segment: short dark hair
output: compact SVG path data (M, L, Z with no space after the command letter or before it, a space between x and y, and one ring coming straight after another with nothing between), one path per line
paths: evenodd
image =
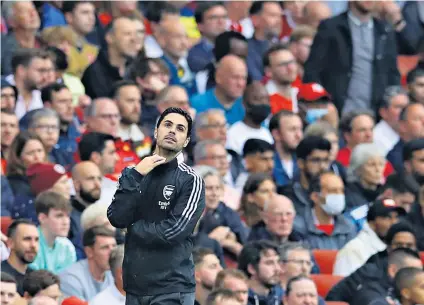
M168 114L170 114L174 113L182 115L186 120L188 125L187 132L187 137L190 137L193 123L192 119L189 113L184 110L180 108L174 107L169 107L161 114L157 122L156 126L158 129L161 123Z
M147 4L145 15L145 16L150 22L159 23L162 19L164 14L179 14L179 10L173 5L167 2L159 1L152 1Z
M151 72L151 63L153 63L159 66L160 70L167 73L168 75L170 74L169 69L164 60L160 58L145 58L141 56L141 57L138 56L135 60L134 59L130 65L129 65L127 74L126 79L134 81L136 81L138 77L143 78L147 76L147 74Z
M385 239L386 244L390 246L394 238L398 233L403 232L408 232L412 234L415 238L417 241L417 236L413 227L411 224L405 221L401 221L397 223L396 223L391 226L387 232Z
M250 278L251 275L248 270L248 266L251 265L255 268L257 268L263 253L268 250L274 250L278 256L278 245L270 241L266 240L258 240L254 241L245 244L238 258L238 268L246 274Z
M98 236L113 237L115 238L115 232L112 231L104 227L98 226L97 227L93 227L86 230L83 234L83 246L86 247L90 247L94 245L96 241L96 237Z
M416 195L417 195L419 191L419 185L411 175L408 175L404 173L399 173L401 174L394 174L389 176L386 181L383 188L385 190L390 189L392 190L394 194L401 194L410 193Z
M42 213L47 215L51 209L57 209L63 211L70 212L72 209L68 199L61 194L56 192L47 190L47 191L42 192L36 197L35 202L35 206L36 214L38 215Z
M53 46L46 47L46 51L51 55L51 57L54 62L57 71L64 71L68 69L69 64L66 53L65 52L58 48Z
M96 132L92 132L82 136L82 138L78 145L78 148L81 161L86 161L90 160L92 152L96 152L101 153L105 148L107 141L113 141L116 139L111 135Z
M16 278L12 275L8 273L4 272L1 272L1 277L0 281L2 282L9 283L13 283L17 284Z
M331 143L326 139L321 137L315 136L309 136L302 139L296 149L296 157L299 159L306 160L309 155L315 150L319 150L328 151L328 153L331 149Z
M410 103L404 107L401 112L399 118L400 121L407 121L409 110L412 107L417 104L419 103Z
M412 267L407 267L400 269L396 274L394 279L395 287L395 294L398 300L402 300L402 295L401 293L403 289L408 289L412 287L415 281L415 277L424 272L422 269L420 269Z
M273 145L272 145L268 142L261 139L251 138L253 139L248 139L245 143L243 147L243 157L256 154L259 153L263 153L269 151L274 151Z
M280 127L280 122L281 118L288 117L296 116L300 118L299 115L290 111L285 110L281 110L273 115L270 120L269 127L270 132L272 133L273 130L281 128Z
M217 274L214 286L216 288L214 289L220 288L224 288L223 286L226 278L230 277L239 279L245 281L246 283L248 279L246 275L240 270L236 269L223 269Z
M78 5L82 3L92 3L92 1L64 1L62 6L62 10L63 14L70 13L72 13L76 7Z
M415 139L408 142L404 145L403 150L403 162L412 160L414 152L419 150L423 150L424 148L424 139L422 138L418 138L420 139Z
M209 10L217 6L224 6L223 2L219 1L210 1L204 2L206 1L201 1L200 3L199 1L195 10L194 16L197 24L199 24L203 22L204 14Z
M418 252L414 250L407 248L398 248L390 252L388 259L388 264L391 265L396 265L399 269L402 268L406 267L405 263L407 259L416 259L420 260L420 256Z
M111 91L109 97L113 99L118 97L118 96L120 92L121 88L128 86L134 86L138 88L139 89L138 85L133 81L131 80L122 80L115 82Z
M14 220L9 226L7 232L7 237L10 238L14 237L19 226L24 224L26 225L30 225L36 227L36 224L30 220L28 219L21 218Z
M342 117L340 121L340 130L344 133L350 133L352 130L352 124L353 120L359 116L364 115L371 117L374 121L375 119L374 113L369 110L364 109L360 109L358 110L353 110L346 113L342 115Z
M55 284L60 285L60 280L58 276L47 270L36 270L26 274L23 281L23 290L28 293L32 298L38 293L43 290Z
M406 80L408 85L411 84L416 81L417 78L424 77L424 69L417 67L416 67L407 74Z
M264 4L267 3L275 3L280 4L276 1L253 1L252 5L251 6L249 11L249 15L256 15L262 12Z
M214 289L208 296L206 300L206 305L218 305L220 300L238 300L237 294L234 292L228 289Z
M264 67L268 67L270 64L270 57L274 52L283 51L290 51L287 45L288 44L281 43L277 43L273 45L265 52L265 53L263 57L263 65Z
M63 89L69 89L65 84L61 83L53 83L41 89L41 96L43 103L50 102L52 101L53 93L56 93L62 90Z
M382 99L381 108L388 108L391 106L393 98L399 95L403 95L407 96L407 92L404 88L399 85L393 85L385 88L384 93Z
M192 252L194 264L196 266L202 263L204 259L207 255L215 255L215 254L211 249L207 248L197 247L198 248L194 248Z
M216 62L219 62L222 58L230 53L231 47L231 40L233 39L243 41L247 43L247 41L246 37L239 33L234 31L226 31L217 36L215 40L215 46L213 50Z
M286 296L289 296L293 289L293 284L299 281L306 280L313 281L312 279L304 275L298 275L300 276L291 277L287 283L287 287L285 293Z
M15 73L18 66L23 65L21 66L27 67L31 64L32 60L36 58L40 58L45 59L50 58L48 53L44 50L38 49L19 49L15 51L11 61L11 64L13 73Z

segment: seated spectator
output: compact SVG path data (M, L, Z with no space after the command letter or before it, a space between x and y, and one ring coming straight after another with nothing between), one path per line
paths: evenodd
M248 279L246 275L241 271L237 269L224 269L217 274L214 286L214 290L223 289L227 289L233 291L236 295L239 302L243 305L248 305Z
M59 274L61 281L61 289L65 296L74 296L86 301L90 301L99 293L109 286L113 284L114 280L110 270L109 260L111 251L116 247L115 233L104 228L99 228L95 227L84 232L83 239L83 244L87 259L81 260L70 266Z
M228 55L221 59L215 73L216 87L209 90L202 94L198 94L191 99L191 104L198 114L212 108L216 108L224 110L226 113L227 122L231 125L243 119L245 111L243 106L241 97L246 86L247 74L246 64L238 56L232 55Z
M39 248L39 233L35 224L28 220L22 219L15 220L9 227L7 234L7 245L10 250L10 254L8 259L1 262L1 271L13 276L16 280L18 293L22 296L24 295L23 284L25 274L32 272L33 270L28 267L36 258Z
M245 142L249 139L260 139L273 145L274 141L269 130L262 126L264 122L270 115L269 97L265 88L260 82L254 82L246 88L243 98L243 104L246 110L243 120L235 123L229 129L227 133L228 137L226 145L227 149L230 149L241 155L243 154L243 149Z
M271 176L264 174L260 173L256 173L249 176L244 186L240 202L240 208L239 210L242 218L248 227L251 227L262 221L261 214L266 204L270 199L273 194L276 194L276 186Z
M307 25L298 25L293 31L290 36L289 41L289 49L294 56L296 60L297 66L297 77L296 82L301 83L303 78L304 70L304 65L309 55L313 40L316 33L315 27Z
M344 166L339 162L336 159L339 149L339 138L337 129L335 128L329 123L325 121L320 121L314 123L307 126L304 132L304 137L315 136L327 139L331 144L331 148L329 156L330 164L329 170L333 172L337 175L341 177L344 182L346 182L346 170Z
M405 305L418 304L424 302L423 295L420 293L415 295L414 291L420 290L421 284L424 280L424 271L418 269L413 267L408 267L400 270L396 275L394 279L395 285L395 289L397 300L399 300L400 304Z
M277 185L282 186L288 185L299 179L299 169L297 165L296 154L296 149L303 137L303 123L299 115L289 111L280 111L271 117L269 125L269 129L272 135L275 144L274 165L274 171L273 176Z
M223 289L219 289L211 292L208 296L206 300L205 305L239 305L240 303L238 300L237 294L233 292L230 290Z
M263 173L272 176L274 168L274 148L270 143L263 140L253 138L246 141L244 145L243 152L243 159L245 166L246 172L242 172L238 177L235 184L236 189L242 191L245 184L248 178L251 174L258 173Z
M400 123L399 123L401 112L409 103L409 99L406 91L401 86L390 86L385 89L385 93L383 97L383 102L379 109L379 114L383 119L375 125L373 133L374 143L382 148L384 155L390 152L400 139L399 134Z
M332 13L328 3L328 1L307 1L304 7L303 16L303 23L310 26L315 29L317 29L320 23L324 20L332 17ZM292 33L296 31L296 27Z
M206 300L208 296L214 287L215 282L217 274L222 270L222 266L220 264L218 259L212 251L213 250L202 248L198 248L193 250L193 259L195 267L195 278L196 282L195 301L194 303L200 305L207 305Z
M356 228L342 213L346 205L344 190L344 184L341 178L332 172L327 172L320 175L310 186L310 199L313 204L311 208L306 208L303 215L298 215L294 223L294 227L297 232L305 237L304 238L313 249L324 249L339 250L356 235Z
M297 215L304 216L306 210L310 208L311 204L309 196L309 191L312 183L316 179L324 172L328 170L330 163L329 157L331 148L331 143L327 140L323 138L314 136L310 136L304 138L299 144L296 149L297 165L300 171L300 179L296 180L290 185L283 187L278 190L278 193L284 194L291 199L296 210Z
M420 187L424 185L424 170L421 168L422 164L422 157L424 154L424 140L421 138L419 139L412 140L406 144L404 148L403 153L404 172L407 174L412 176L415 181Z
M121 245L114 248L110 254L109 263L112 275L113 275L114 281L111 285L102 291L98 294L90 301L90 305L102 305L106 304L115 305L125 305L126 295L123 287L122 270L122 265L124 258L124 247L125 246Z
M205 182L205 196L206 208L199 225L199 231L208 234L210 238L217 240L223 248L223 249L228 251L236 257L242 249L243 245L247 238L247 230L242 223L239 215L230 208L225 205L221 200L223 189L223 184L218 172L218 171L211 167L203 167L195 170Z
M7 161L13 141L19 132L19 126L17 118L13 111L12 112L5 109L6 110L1 110L1 140L0 138L1 144L1 150L2 170L2 174L5 175L7 174L6 166L7 168Z
M287 287L283 300L285 305L294 305L298 304L303 301L311 305L315 305L319 304L319 298L317 288L314 281L306 276L302 275L291 278L288 282Z
M17 283L15 278L11 275L5 272L1 272L0 281L1 284L0 299L2 305L11 305L15 304L15 302L19 297L17 290Z
M417 242L418 244L418 248L420 251L424 251L424 231L423 233L424 225L424 187L421 187L418 196L417 201L412 207L412 211L408 214L407 219L416 229L417 236L418 240Z
M366 263L367 260L373 255L386 249L385 241L389 228L398 221L399 216L405 214L405 210L397 206L392 199L385 199L375 201L368 210L366 221L358 235L354 239L349 242L338 252L333 273L334 275L347 276Z
M404 209L408 213L410 213L413 207L414 203L416 203L418 198L419 190L420 186L411 175L403 174L396 174L388 177L384 186L384 190L382 196L384 198L393 198L396 204Z
M66 150L58 146L58 143L60 131L60 117L56 111L48 108L42 108L37 110L32 114L28 118L28 130L33 133L39 136L44 145L48 154L49 162L59 164L65 167L70 167L73 163L73 156L72 152Z
M35 297L41 296L45 296L50 298L57 302L58 302L62 295L60 288L61 282L58 276L49 271L45 270L36 270L26 275L23 282L24 298L29 301Z
M18 96L18 92L16 87L12 85L2 77L1 80L1 110L7 110L13 112L14 112L15 107Z
M136 39L136 30L133 20L127 17L120 17L113 20L109 26L106 35L106 39L107 47L100 50L96 60L85 70L81 80L86 90L87 95L93 99L101 97L109 96L110 90L115 82L123 79L128 58L134 58L137 54L135 39Z
M245 245L238 259L238 268L244 272L249 279L249 289L248 304L255 304L255 302L269 305L274 304L279 304L282 302L283 294L283 290L280 285L280 259L278 253L278 246L270 241L254 241Z
M37 256L30 266L33 270L38 270L42 269L47 270L56 274L60 272L76 262L76 255L75 248L71 242L67 237L70 229L70 209L69 202L65 197L58 193L51 191L45 191L38 195L35 202L35 207L40 225L38 229L40 238L39 241L39 250Z
M386 161L378 146L371 143L364 143L356 146L352 153L350 160L350 164L347 175L347 183L345 192L346 196L346 210L349 210L359 206L366 205L378 198L378 197L382 192L382 185L384 182L384 170Z
M417 244L417 240L416 229L409 223L405 221L399 221L391 226L387 233L385 240L387 246L387 250L389 253L398 248L406 248L411 249L417 251L418 249Z
M424 70L419 68L416 68L412 70L407 74L407 79L406 79L408 87L409 95L411 102L414 102L423 104L424 102L424 93L422 87L423 89L424 83Z

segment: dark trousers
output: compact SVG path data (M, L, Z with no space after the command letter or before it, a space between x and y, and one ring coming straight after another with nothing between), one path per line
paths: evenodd
M126 305L194 305L195 297L195 293L175 293L165 294L150 296L138 296L126 293Z

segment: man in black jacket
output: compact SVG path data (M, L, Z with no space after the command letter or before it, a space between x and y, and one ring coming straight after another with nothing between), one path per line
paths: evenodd
M180 160L181 150L189 144L192 120L189 114L180 108L167 108L159 118L154 134L157 144L153 155L145 158L135 168L127 168L122 172L114 198L108 210L108 217L112 225L118 228L127 228L123 269L123 279L127 305L172 304L194 304L195 281L194 276L194 265L192 255L193 241L191 236L205 206L205 194L203 181L192 169Z

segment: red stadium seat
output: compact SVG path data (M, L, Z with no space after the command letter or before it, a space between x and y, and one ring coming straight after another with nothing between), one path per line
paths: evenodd
M421 260L423 263L424 265L424 251L423 251L419 253L420 255Z
M224 260L227 268L230 269L237 269L237 265L238 265L237 261L236 261L230 257L226 255L224 255Z
M11 217L7 216L2 216L0 220L1 224L1 232L6 235L7 235L7 231L10 225L13 221L13 219Z
M317 250L313 250L313 254L316 261L320 270L321 274L332 274L333 272L333 268L335 261L337 253L337 250L321 250L315 249Z
M311 278L315 283L317 287L318 293L324 299L333 286L343 279L343 277L341 276L336 276L328 274L311 274L310 276Z
M350 304L346 302L332 301L326 301L326 304L329 305L348 305Z

